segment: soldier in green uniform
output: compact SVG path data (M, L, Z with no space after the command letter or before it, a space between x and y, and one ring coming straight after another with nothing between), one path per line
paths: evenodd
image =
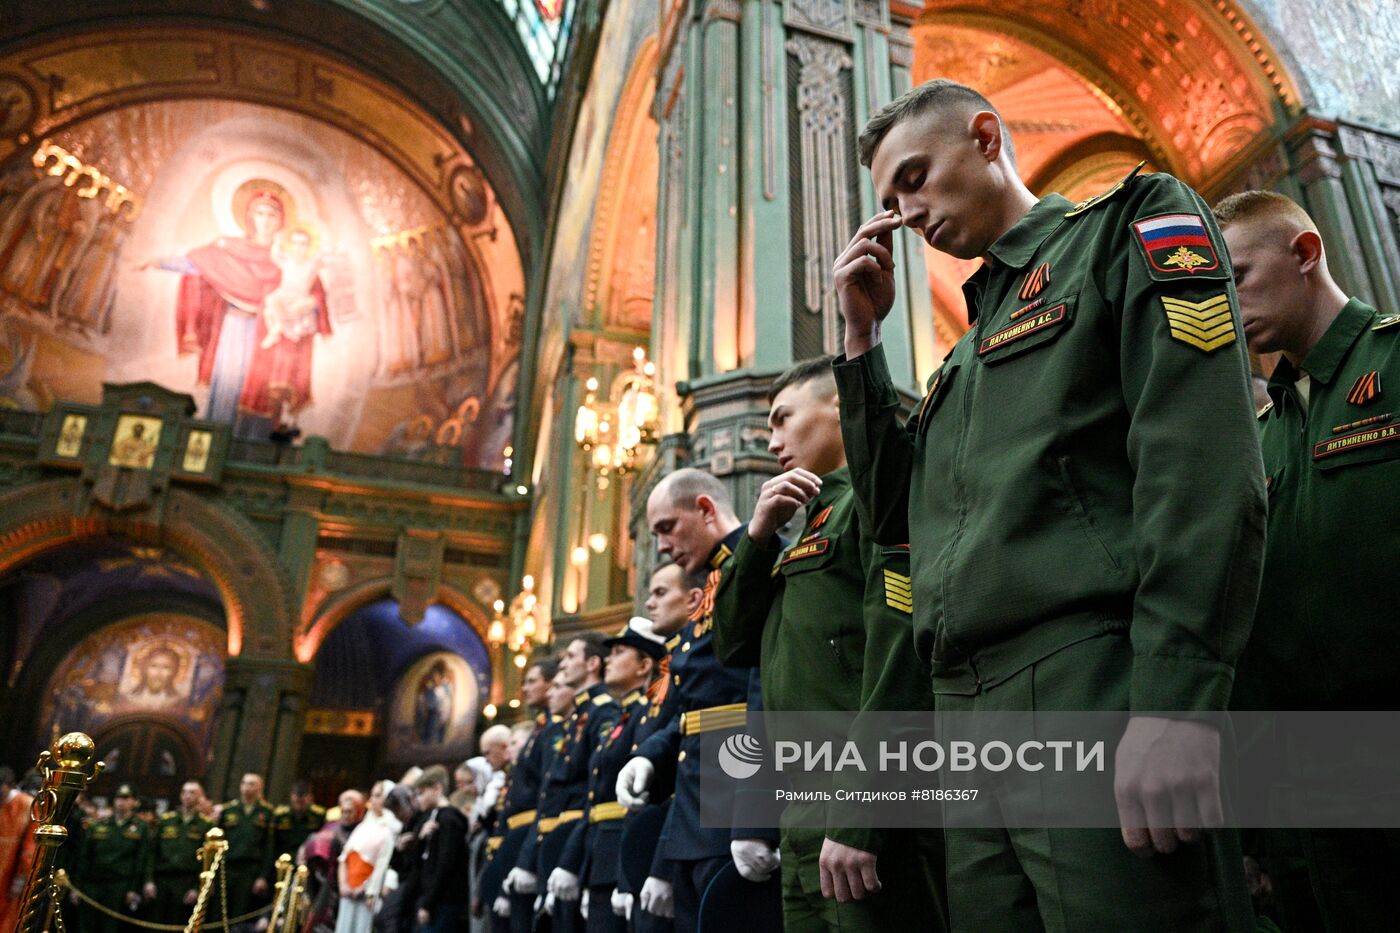
M199 812L198 807L204 793L198 781L188 781L180 788L179 808L168 810L159 817L146 865L144 897L154 905L154 920L159 923L180 924L188 920L197 896L201 863L198 854L207 833L215 824Z
M326 821L326 809L315 803L309 783L304 780L298 780L292 785L289 797L289 804L279 806L274 810L273 833L273 860L284 853L290 854L294 860L300 847L310 835L323 827Z
M843 446L831 356L798 363L775 381L770 394L770 449L784 472L764 483L751 519L714 597L717 653L724 663L759 667L765 708L772 711L891 709L932 709L927 665L914 656L907 546L881 547L861 533ZM843 828L824 802L790 803L781 836L784 929L790 933L911 928L934 931L946 929L942 833L934 830ZM786 549L776 532L806 505L806 523L798 541Z
M238 798L222 803L217 824L224 831L228 847L224 860L227 886L227 907L230 917L238 917L249 912L265 899L270 889L267 878L273 865L273 808L263 799L264 783L260 774L248 773L241 778Z
M1396 642L1394 593L1397 524L1400 520L1400 418L1391 396L1400 389L1400 315L1384 316L1343 292L1330 275L1323 243L1310 216L1282 195L1255 191L1229 197L1214 209L1234 264L1245 332L1252 351L1283 354L1268 383L1271 400L1258 414L1269 505L1269 532L1260 601L1252 635L1241 659L1232 705L1241 709L1299 710L1391 710L1400 708L1400 646ZM1379 930L1394 926L1393 880L1400 871L1400 831L1389 829L1305 829L1297 832L1316 902L1327 930ZM1353 764L1339 757L1328 764L1342 774Z
M1067 710L1129 711L1109 788L1122 829L962 828L946 830L950 913L953 930L1240 930L1252 928L1237 832L1220 830L1219 731L1189 714L1224 710L1256 603L1266 517L1262 470L1229 262L1210 212L1194 192L1169 175L1132 173L1112 189L1077 206L1054 194L1038 199L1021 183L1006 127L985 97L952 81L932 81L914 89L872 117L859 142L883 211L865 222L835 264L834 279L845 324L845 356L836 363L846 449L859 506L879 544L910 543L915 644L932 662L936 708L942 711ZM893 234L903 226L937 250L983 264L964 285L971 327L930 379L925 397L905 425L879 338L895 294Z
M131 784L121 784L115 792L112 815L94 822L86 833L76 868L76 886L91 898L111 910L130 915L140 904L140 894L150 841L150 830L136 815L137 799ZM84 908L81 925L85 933L118 933L122 925L119 920L92 908Z

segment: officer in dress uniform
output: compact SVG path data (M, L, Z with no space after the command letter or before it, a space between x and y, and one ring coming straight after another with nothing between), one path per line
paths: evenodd
M154 904L154 920L159 923L182 924L188 920L197 897L202 864L198 854L207 833L215 825L197 809L204 797L203 787L196 781L187 781L181 787L178 807L165 812L158 818L147 864L144 896Z
M522 886L538 891L542 879L547 880L556 863L567 834L551 835L583 818L591 756L600 739L612 730L621 716L617 702L609 695L601 677L604 661L603 636L590 632L572 638L562 656L556 679L572 690L572 705L553 753L543 773L533 837L527 839L505 884L518 892ZM579 926L577 894L573 899L553 906L551 929L563 933L573 933Z
M914 662L907 546L881 547L861 533L842 441L837 394L829 356L796 364L775 381L770 392L770 449L784 472L764 483L754 513L721 580L715 603L717 655L727 663L759 666L766 709L777 711L931 710L927 664ZM843 827L834 806L815 800L789 804L782 839L784 929L789 933L917 928L938 931L946 928L941 831ZM786 551L776 533L805 505L806 521L801 537ZM813 782L800 789L831 792L830 782ZM828 865L821 871L824 842Z
M89 897L110 910L129 915L140 905L142 884L149 858L150 829L136 814L137 795L130 784L121 784L114 794L112 815L93 822L86 833L76 868L76 885ZM119 933L122 922L93 908L83 908L82 927L85 933Z
M657 785L651 789L651 801L640 810L629 809L622 823L621 836L627 841L613 896L613 912L629 920L635 933L668 933L673 927L670 918L644 912L635 903L646 876L669 877L669 871L659 875L658 849L659 833L669 809L673 788ZM682 629L702 607L708 568L691 573L667 558L651 574L644 606L655 634L668 640ZM642 742L665 727L679 713L678 692L671 691L670 652L659 660L656 677L647 688L647 707L636 721L629 753L634 753ZM628 864L637 866L635 873L624 870ZM638 879L634 885L628 874L635 874Z
M679 714L638 746L636 756L625 765L618 778L617 799L630 809L644 806L655 788L674 783L675 795L667 815L652 874L640 893L640 907L651 913L673 913L676 931L691 933L697 929L699 903L708 884L723 865L740 854L753 873L752 880L761 880L778 869L776 834L734 839L733 831L701 825L700 778L701 734L712 731L737 732L744 727L752 693L757 694L757 676L748 669L726 667L715 655L713 641L713 594L723 568L743 532L724 486L709 473L687 467L663 478L647 499L647 520L660 552L691 573L708 569L705 595L693 618L668 642L670 686Z
M533 825L541 775L542 753L545 743L544 737L552 720L549 705L550 682L557 672L557 662L551 658L533 662L527 669L521 683L521 698L527 708L534 711L533 728L509 769L505 786L497 798L492 826L487 843L487 862L482 874L481 902L491 904L494 931L506 933L510 928L512 914L518 902L520 911L528 913L534 894L509 896L499 890L509 866L497 860L497 853L518 854L521 843Z
M217 825L223 830L228 846L224 859L227 889L227 907L230 917L242 916L254 909L259 901L265 899L270 889L267 878L273 866L273 833L274 811L263 797L264 785L262 776L247 772L240 780L239 797L221 804Z
M315 803L309 782L298 779L292 786L289 795L289 804L279 806L274 810L273 831L273 859L285 853L291 855L295 859L298 851L305 839L323 827L326 821L326 808Z
M627 933L627 922L612 910L612 894L619 872L621 829L626 809L616 801L615 788L618 773L631 755L632 736L648 705L646 691L665 652L665 638L654 633L650 619L633 618L619 635L603 642L608 653L603 683L619 701L622 716L612 730L600 738L592 753L584 815L572 828L559 860L548 881L548 890L557 902L579 898L589 933Z
M1252 634L1239 664L1232 705L1242 710L1391 710L1400 708L1400 653L1395 636L1395 534L1400 521L1400 417L1393 398L1400 387L1400 315L1383 315L1342 291L1329 272L1324 245L1311 218L1295 202L1275 193L1252 191L1229 197L1214 209L1234 266L1245 331L1252 351L1283 354L1268 382L1269 401L1258 413L1269 506L1269 530L1260 600ZM1400 871L1400 831L1393 829L1304 829L1296 831L1316 907L1327 930L1380 930L1394 925L1394 879ZM1338 774L1365 765L1361 750L1348 745L1327 756L1326 767ZM1275 890L1295 915L1313 909L1300 892L1287 890L1276 876ZM1265 833L1274 857L1288 835ZM1299 919L1285 915L1285 929Z
M957 931L1008 929L1248 930L1253 928L1237 832L1207 829L1222 823L1218 728L1193 714L1224 711L1257 600L1265 518L1262 470L1229 260L1209 211L1193 191L1169 175L1133 172L1112 189L1075 207L1055 193L1038 200L1020 181L1007 128L979 93L949 80L917 87L873 116L861 136L861 153L884 211L865 222L835 264L834 279L845 323L845 354L836 364L846 450L858 504L880 545L910 543L915 645L931 662L939 713L1027 710L1128 711L1112 780L1104 773L1103 797L1116 803L1122 829L950 828L946 832L951 925ZM984 262L963 287L972 326L930 379L926 396L905 425L880 342L880 328L895 298L893 235L904 226L940 252Z

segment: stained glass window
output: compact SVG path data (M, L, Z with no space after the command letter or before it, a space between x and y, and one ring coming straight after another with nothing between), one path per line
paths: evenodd
M504 9L514 22L546 93L553 97L561 75L575 4L574 0L500 0Z

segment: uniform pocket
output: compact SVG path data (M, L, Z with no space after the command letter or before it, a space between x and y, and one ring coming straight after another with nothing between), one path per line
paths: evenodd
M824 567L834 559L838 545L837 538L823 536L799 542L786 550L780 558L777 569L785 576L813 571Z
M1315 467L1324 472L1349 466L1400 459L1400 421L1357 429L1318 441L1313 446L1312 457Z
M1043 306L1014 320L981 340L978 345L978 357L985 365L995 365L1033 350L1042 348L1059 338L1070 326L1074 318L1075 298L1069 297L1047 303Z
M926 433L935 413L942 403L959 368L959 364L945 362L935 374L924 398L916 409L912 421L913 432L920 436Z
M1072 462L1068 455L1062 455L1056 458L1056 464L1062 491L1068 502L1069 508L1095 552L1100 555L1106 567L1115 572L1120 572L1122 568L1120 563L1101 534L1090 510L1086 499L1080 492L1073 479L1071 466Z

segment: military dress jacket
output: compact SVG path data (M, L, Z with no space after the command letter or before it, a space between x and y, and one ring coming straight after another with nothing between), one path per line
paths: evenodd
M591 756L587 795L582 819L569 827L569 836L558 865L579 876L585 887L615 885L619 874L620 843L625 809L616 799L616 782L621 769L631 757L632 736L648 705L646 694L639 690L622 697L620 718L609 732L600 736Z
M660 784L674 783L675 794L663 828L653 874L663 871L663 862L707 859L729 855L732 830L701 826L700 767L702 733L694 731L695 713L724 706L733 731L743 728L750 689L750 669L725 665L715 653L713 596L723 566L731 557L745 529L741 526L716 545L710 556L711 573L704 601L695 615L666 645L670 651L669 694L673 694L676 714L637 747L636 755L647 758L656 768L655 781Z
M1269 522L1263 585L1253 633L1241 659L1233 706L1243 709L1395 709L1400 701L1400 642L1396 638L1397 611L1394 598L1400 530L1400 315L1382 317L1361 301L1352 298L1300 364L1311 381L1305 408L1296 385L1300 373L1286 358L1280 361L1269 382L1270 402L1258 415L1269 504Z
M1044 197L990 247L986 263L963 285L972 325L930 379L924 399L904 425L882 347L835 364L845 445L858 501L878 542L910 544L916 646L932 662L936 692L974 695L1066 645L1109 631L1128 630L1134 659L1130 683L1131 710L1220 710L1228 703L1235 661L1249 633L1258 592L1265 520L1263 476L1232 273L1214 218L1197 194L1172 176L1133 172L1115 188L1076 207L1057 194Z
M245 809L240 799L226 801L222 806L217 824L224 832L228 845L225 857L226 865L246 868L255 867L260 874L266 874L273 865L273 831L274 809L264 801L259 801L250 809Z
M295 859L298 849L309 836L322 828L326 821L326 807L312 803L301 813L294 812L289 805L281 805L275 808L273 823L273 859L285 853L291 855Z
M120 888L123 892L139 890L146 877L150 854L151 832L147 824L134 815L122 822L112 815L95 821L88 827L76 868L78 886Z
M620 717L620 708L601 682L576 694L573 710L560 725L560 732L553 737L543 759L540 788L532 832L522 845L516 864L544 879L554 865L542 860L545 837L561 826L567 831L583 807L587 792L589 762L600 737L611 731Z
M716 651L725 663L756 665L761 673L764 709L778 711L930 710L929 670L914 654L908 546L881 546L861 530L848 468L843 467L824 475L820 492L807 507L805 528L789 548L776 538L765 547L744 534L726 567L716 595ZM880 851L882 833L842 829L833 821L828 836L869 851Z
M156 882L158 878L181 879L188 881L197 877L203 866L198 856L208 830L214 828L214 823L196 811L187 818L178 809L167 811L160 816L156 824L145 881Z

